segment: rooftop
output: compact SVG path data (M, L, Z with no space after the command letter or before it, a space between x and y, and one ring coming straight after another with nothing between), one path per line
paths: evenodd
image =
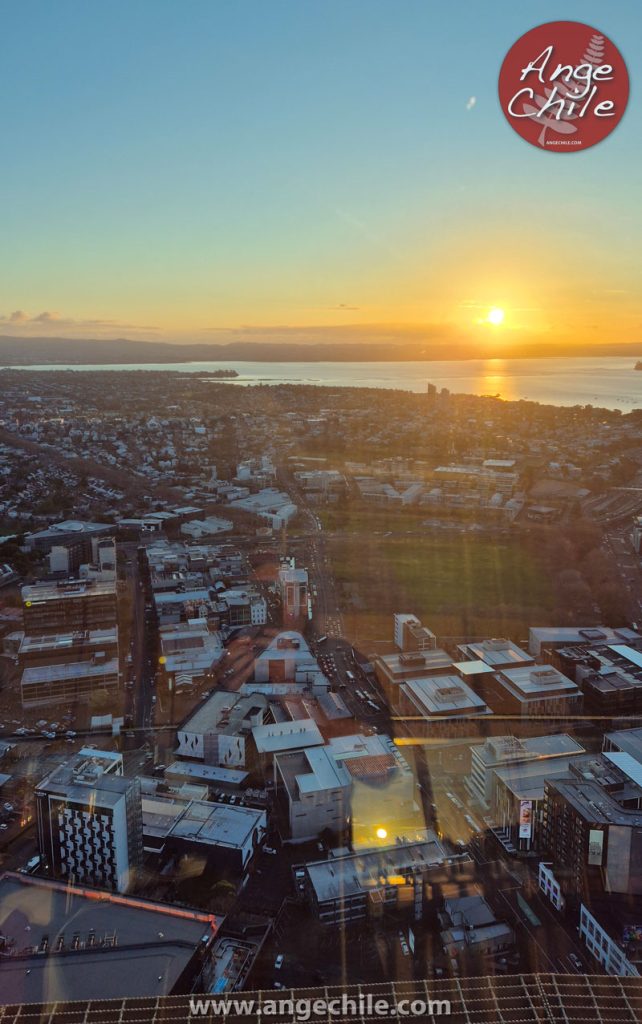
M522 738L518 738L511 735L498 736L487 739L484 743L473 747L474 756L489 766L514 761L522 762L539 758L550 758L585 753L584 749L577 741L566 733Z
M300 719L290 721L258 726L251 731L259 754L290 750L298 748L323 745L324 739L313 719Z
M174 838L196 843L238 849L244 846L255 830L265 823L265 812L249 807L198 800L184 800L159 796L142 796L143 829L145 833L164 838Z
M539 665L535 666L525 666L518 668L504 668L498 674L498 678L517 696L523 700L537 700L544 696L555 696L566 697L579 695L580 691L574 682L550 665Z
M402 692L416 708L418 713L424 717L478 714L491 714L484 700L478 695L457 675L438 675L406 681L402 686Z
M0 929L13 953L0 959L0 1003L47 1002L74 1000L103 1000L117 997L154 996L169 994L204 939L214 937L219 922L211 915L95 890L79 888L25 875L8 873L0 876ZM78 949L71 944L78 935Z
M511 641L504 639L487 639L482 641L463 644L457 648L471 661L481 661L494 668L505 666L531 664L533 657Z
M632 728L606 733L604 739L610 745L630 754L637 760L642 763L642 728Z
M168 766L164 773L166 778L182 777L213 784L227 784L233 786L240 786L248 777L248 772L241 770L179 760L174 762Z
M41 653L55 653L78 647L97 647L117 643L118 635L115 625L113 628L82 630L51 635L24 635L20 645L19 652L21 656Z
M390 679L395 682L401 682L405 680L448 670L452 667L452 659L446 651L438 649L424 651L397 653L380 656L376 659L376 663L382 668Z
M263 712L267 710L268 704L267 698L261 694L241 695L235 692L223 691L215 691L180 727L178 732L205 733L217 731L232 734L238 730L243 722L253 713Z
M416 842L404 842L376 850L340 857L333 857L326 860L307 864L306 869L317 899L321 903L335 899L345 900L351 896L376 890L387 884L398 884L399 877L416 869L420 870L442 863L447 857L434 832L427 830Z
M101 677L106 675L117 676L118 672L118 659L101 659L58 664L32 666L24 669L21 681L23 687L43 683L95 677Z
M93 597L115 595L116 591L116 581L112 581L91 579L92 580L71 580L55 582L43 582L22 587L22 601L31 605L48 601L68 600L80 597Z

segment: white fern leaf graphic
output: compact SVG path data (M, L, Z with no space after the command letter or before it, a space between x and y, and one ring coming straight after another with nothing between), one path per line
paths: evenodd
M543 127L537 141L539 145L544 147L546 143L546 133L548 129L560 134L574 134L578 127L568 122L577 120L572 104L583 96L584 88L581 82L571 85L571 78L568 82L560 80L556 82L556 89L544 88L545 97L537 95L532 96L536 107L524 100L523 107L523 112ZM604 60L604 37L599 34L594 34L588 44L586 51L576 67L582 64L588 64L592 67L600 66ZM568 102L568 108L563 105L558 115L542 116L541 109L551 98L555 91L558 98Z

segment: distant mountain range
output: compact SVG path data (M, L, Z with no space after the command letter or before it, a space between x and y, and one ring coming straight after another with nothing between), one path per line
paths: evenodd
M639 357L642 353L642 343L561 345L539 344L511 344L481 353L476 345L463 343L453 344L422 342L404 342L399 344L334 342L310 344L260 342L202 343L177 343L120 339L83 340L48 337L25 338L0 335L0 366L24 366L44 364L119 364L177 363L191 361L328 362L420 361L491 358L529 358L623 356Z

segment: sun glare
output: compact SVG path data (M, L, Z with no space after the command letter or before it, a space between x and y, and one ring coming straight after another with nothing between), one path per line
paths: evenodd
M500 325L504 320L505 314L503 309L494 307L489 310L487 317L487 322L496 325Z

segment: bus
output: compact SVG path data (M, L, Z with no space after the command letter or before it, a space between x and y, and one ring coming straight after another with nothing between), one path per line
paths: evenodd
M317 640L317 644L321 644L328 640L327 634L322 636L320 636Z

